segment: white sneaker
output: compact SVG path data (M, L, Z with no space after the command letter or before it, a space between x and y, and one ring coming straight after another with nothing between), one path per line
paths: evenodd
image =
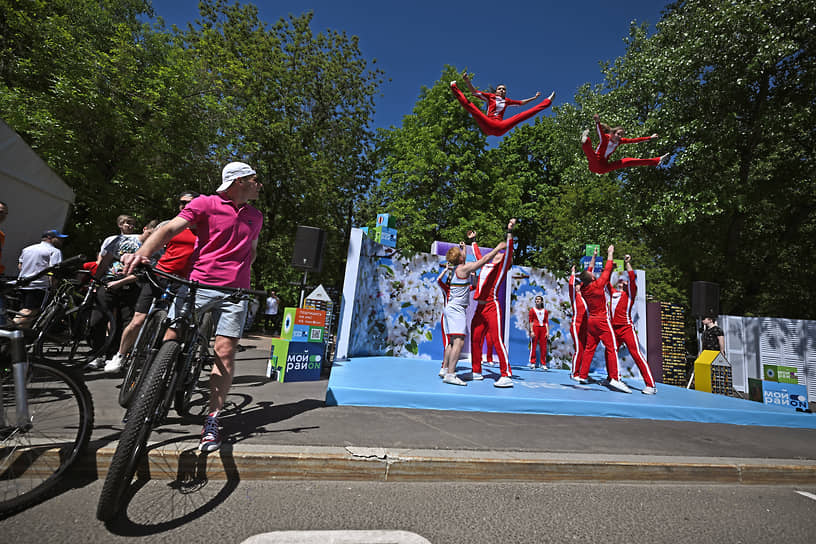
M613 389L623 393L631 393L630 388L626 384L619 380L614 380L610 379L608 382L608 386Z
M454 374L446 374L443 379L443 382L449 384L462 386L466 386L467 384L457 376Z
M512 380L509 376L503 376L493 383L494 387L505 388L509 388L514 386Z
M116 353L111 359L105 362L104 372L109 373L115 373L120 371L122 367L123 357L120 353Z
M587 129L583 131L581 135L581 142L582 144L586 142L588 140L589 136L589 129Z
M473 372L475 373L471 373L471 380L474 381L480 381L484 379L483 375L481 373L477 373Z
M450 87L456 87L457 82L455 80L450 82Z
M104 367L106 362L104 357L97 357L88 364L86 368L93 370L98 370Z
M438 374L440 378L444 378L446 373L446 368L444 367L442 367L439 372Z
M581 378L580 376L576 375L572 375L571 374L570 379L575 381L579 383L580 384L587 384L589 380L587 379Z
M642 390L642 394L649 395L655 395L657 391L655 387L651 387L647 386Z
M542 371L547 371L548 369L549 368L545 365L543 365L540 367Z
M531 370L534 370L536 368L536 364L534 363L529 363L529 365L528 365Z

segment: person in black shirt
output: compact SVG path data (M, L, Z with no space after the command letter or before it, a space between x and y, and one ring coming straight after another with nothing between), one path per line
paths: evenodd
M725 351L724 334L721 328L716 324L716 320L714 316L705 316L702 321L704 328L702 335L702 349L718 351L725 355Z

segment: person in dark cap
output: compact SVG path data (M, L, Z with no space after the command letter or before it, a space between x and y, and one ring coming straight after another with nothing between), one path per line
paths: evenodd
M41 242L29 246L23 249L18 261L19 278L28 277L34 275L48 267L57 264L62 261L62 254L60 250L63 240L68 237L55 228L43 232ZM20 289L22 297L20 314L14 320L17 325L25 327L29 326L31 321L40 311L50 286L51 278L46 277L36 279L27 286Z

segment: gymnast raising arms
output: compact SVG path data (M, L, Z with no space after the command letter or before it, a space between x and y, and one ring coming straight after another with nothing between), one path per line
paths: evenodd
M623 158L609 163L608 158L620 144L636 143L658 138L657 133L647 137L629 138L624 138L625 130L619 126L611 128L600 122L599 115L595 113L594 118L599 139L599 145L593 150L588 129L584 131L581 138L582 149L588 160L590 171L597 174L603 174L623 168L641 166L657 166L669 155L668 153L661 156L647 159Z
M506 98L506 86L502 84L498 85L495 93L477 90L470 81L468 74L465 70L461 75L472 94L477 98L487 103L487 110L486 114L478 107L468 100L457 85L455 80L450 83L451 90L458 101L471 115L484 134L494 136L501 136L523 121L531 118L551 105L554 92L537 105L505 120L503 118L507 106L524 105L534 100L540 96L541 92L536 92L535 96L524 100L515 100Z

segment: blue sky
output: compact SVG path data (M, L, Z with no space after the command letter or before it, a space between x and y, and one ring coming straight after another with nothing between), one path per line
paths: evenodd
M666 3L662 0L586 1L511 2L475 0L471 2L362 0L257 0L253 2L259 9L260 18L270 24L289 14L298 15L310 10L315 13L311 28L315 33L330 29L358 36L362 55L368 60L376 59L378 67L386 73L381 95L376 98L375 128L401 125L403 116L410 114L423 86L430 86L439 79L446 63L475 73L474 83L479 89L504 82L510 98L521 99L532 97L539 90L544 97L555 90L555 105L571 101L580 84L602 82L599 63L625 54L624 42L631 22L648 23L652 31ZM197 0L153 0L154 11L169 24L184 26L198 17Z

